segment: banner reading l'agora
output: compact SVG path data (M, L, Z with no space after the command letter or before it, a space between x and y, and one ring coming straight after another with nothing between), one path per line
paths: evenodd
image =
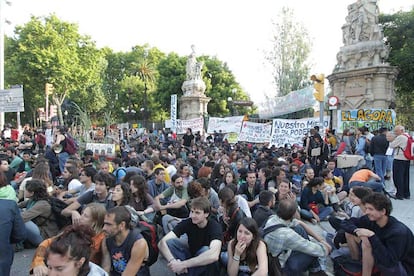
M344 129L356 128L365 126L369 128L369 131L377 130L382 127L386 127L391 130L395 127L396 121L396 115L395 111L391 109L369 108L362 108L364 109L345 110L341 110L338 114L338 128L337 132L342 133Z

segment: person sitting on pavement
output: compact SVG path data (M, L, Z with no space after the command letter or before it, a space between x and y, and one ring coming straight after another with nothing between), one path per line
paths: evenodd
M94 231L89 226L83 225L70 225L65 228L63 233L56 238L50 245L46 255L48 271L48 275L52 276L55 275L66 275L89 276L107 276L108 274L99 266L91 262L90 261L91 249L93 245L93 239Z
M108 211L105 217L103 230L107 238L102 244L103 259L102 266L105 270L107 272L114 276L127 275L149 276L150 274L149 267L144 264L149 255L149 249L146 241L138 231L132 229L131 224L131 215L128 209L124 206L118 206L108 210Z
M301 195L300 204L301 209L300 212L301 217L306 220L311 221L314 223L322 221L328 218L334 211L329 202L328 194L323 195L320 190L322 186L323 182L323 178L319 177L311 179L304 189Z
M255 220L251 218L243 218L238 225L235 238L229 242L227 251L228 253L228 257L227 272L229 276L245 275L266 276L268 275L268 261L266 245L261 239L259 235L259 230Z
M259 197L259 205L255 212L253 214L253 218L256 222L259 227L262 227L269 217L274 214L273 210L272 210L275 204L275 195L270 191L265 190L260 192Z
M87 192L83 195L79 197L72 203L61 212L62 216L72 217L72 223L76 224L80 222L81 216L79 212L79 208L90 203L95 202L99 203L104 205L106 209L112 208L113 204L111 200L110 201L111 195L108 190L115 184L115 180L109 173L100 172L95 175L94 179L95 185L95 190Z
M106 213L106 209L102 204L96 203L90 203L83 209L79 225L85 225L91 227L94 232L93 238L92 236L93 245L91 249L90 261L97 265L101 265L102 257L101 244L104 238L104 234L102 230ZM48 268L46 264L46 258L45 260L46 253L52 242L59 236L57 236L47 239L40 243L35 253L31 264L30 271L36 276L44 276L48 275Z
M329 254L331 250L331 246L318 234L314 231L305 223L294 218L297 210L297 205L296 201L290 200L282 200L279 205L276 215L271 216L266 223L264 227L264 233L270 226L281 224L283 227L278 228L263 237L268 247L268 251L273 257L278 256L283 272L287 275L299 275L308 270L312 273L308 275L326 275L324 271L325 268L321 265L320 260L324 260ZM308 240L311 235L316 241Z
M168 267L175 273L179 274L186 273L191 276L206 275L218 275L218 262L221 249L223 236L221 228L217 221L209 218L210 210L210 201L205 197L200 197L192 200L191 207L190 218L184 220L175 226L173 230L164 236L158 245L161 253L168 262ZM187 234L187 243L179 238L184 234Z
M414 275L414 236L411 230L404 224L391 216L392 204L389 198L383 194L379 193L374 193L363 198L362 200L365 206L365 215L357 219L346 220L342 222L341 226L346 232L346 238L350 251L352 260L362 260L362 275L370 275L375 266L383 275Z
M362 186L371 188L374 192L382 192L383 190L383 186L381 182L381 178L371 170L367 169L367 167L361 167L360 169L355 172L354 172L349 181L349 187L351 188L355 186Z
M24 197L29 199L19 203L19 207L22 208L22 216L27 232L27 241L36 247L45 239L55 236L59 230L55 220L52 217L51 205L49 201L49 195L47 192L46 186L42 180L34 179L27 182L26 186L25 195Z

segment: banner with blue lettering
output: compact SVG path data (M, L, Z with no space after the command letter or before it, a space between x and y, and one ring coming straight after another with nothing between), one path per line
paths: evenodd
M315 126L319 125L319 118L305 118L303 119L274 119L273 124L272 131L270 139L270 146L274 145L277 147L282 147L286 144L298 144L302 145L303 139L308 133L310 129L315 127ZM323 136L325 129L329 127L329 117L325 116L324 119L324 129L320 129L320 134Z

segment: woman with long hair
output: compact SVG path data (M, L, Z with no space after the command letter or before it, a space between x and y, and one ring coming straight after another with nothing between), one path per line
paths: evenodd
M101 244L105 236L103 230L104 219L106 214L106 210L103 204L97 203L90 203L83 209L81 217L79 224L91 227L94 232L92 239L93 243L90 257L90 261L98 265L101 265L102 259ZM58 236L44 240L40 245L39 245L33 257L31 265L31 271L33 271L33 275L40 276L46 276L48 272L48 269L46 265L46 260L45 258L47 250L51 244Z
M268 273L268 261L266 245L260 238L257 224L254 219L245 217L241 220L238 226L235 238L229 242L227 251L228 255L227 272L229 276L245 276L250 275L261 276L259 275L266 276Z
M131 192L130 188L128 184L121 182L123 183L116 184L113 190L112 191L112 200L114 204L114 208L116 206L120 206L129 205L131 198Z
M211 187L217 192L219 191L219 187L222 182L223 182L225 173L225 169L223 164L215 164L215 165L211 174Z
M229 171L225 173L223 181L220 185L219 187L219 191L225 187L230 184L234 184L237 185L237 181L235 173L233 171Z
M152 196L148 192L148 187L146 181L144 177L140 175L136 175L130 178L130 187L132 195L129 205L135 209L140 215L144 215L151 220L152 220L155 215L153 205L153 200Z
M33 179L27 182L24 197L28 199L18 204L21 209L22 207L22 217L25 224L27 235L27 241L37 247L44 239L55 236L58 232L58 227L53 217L51 206L49 199L49 195L47 192L46 187L42 180L37 179Z
M240 221L245 216L242 210L239 208L235 194L231 188L226 187L220 190L218 194L220 202L222 216L221 216L220 220L222 224L224 233L223 232L225 246L227 246L227 242L231 240L235 236L236 228Z
M46 254L48 270L48 275L83 276L108 275L102 268L90 261L91 250L93 243L94 232L90 226L82 225L71 225L65 228L63 233L56 238L51 244Z
M34 179L38 179L43 181L45 183L47 191L49 195L52 195L54 191L53 182L51 178L50 170L49 166L47 162L38 162L36 166L34 167L33 171L32 176L25 179L23 181L19 187L19 191L18 196L19 200L23 200L24 196L24 192L27 181Z
M82 184L79 180L79 172L78 167L72 164L68 165L66 165L62 174L62 178L64 179L64 190L67 191L78 191ZM68 194L65 192L61 192L59 196L62 199L64 195Z

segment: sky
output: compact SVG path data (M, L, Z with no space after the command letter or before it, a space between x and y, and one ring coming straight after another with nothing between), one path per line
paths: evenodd
M120 0L115 1L99 0L9 0L12 4L4 9L5 18L12 24L5 26L6 35L12 35L16 25L22 25L29 21L31 16L47 16L54 13L62 20L78 24L80 33L91 37L99 47L109 47L116 51L129 51L133 46L147 43L152 47L156 47L166 53L175 52L181 55L190 55L191 45L195 45L197 55L215 56L228 65L229 69L233 72L244 91L248 93L256 105L264 100L264 95L276 95L272 82L271 71L265 60L265 52L271 50L272 30L272 22L276 21L282 7L287 6L294 10L296 21L303 23L313 43L310 57L311 73L330 75L336 63L336 55L342 45L342 32L341 27L345 22L348 6L356 0L255 0L211 0L207 1L193 0ZM380 13L393 13L400 10L407 10L413 6L414 2L410 0L378 0Z

